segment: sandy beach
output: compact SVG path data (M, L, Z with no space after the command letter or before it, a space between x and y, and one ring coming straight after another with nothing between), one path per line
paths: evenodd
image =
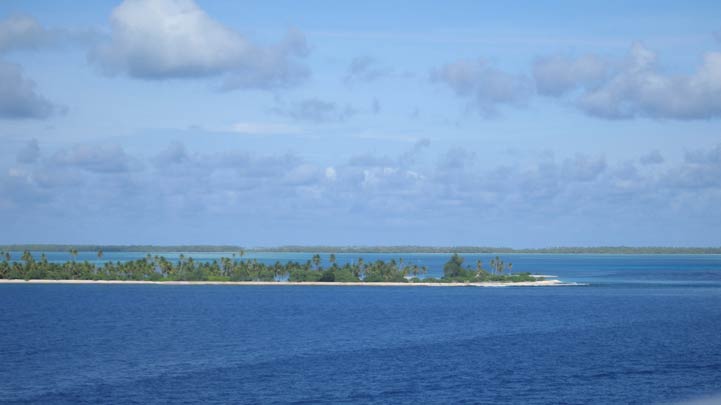
M465 283L407 283L385 282L264 282L252 282L248 281L238 282L188 281L143 281L121 280L16 280L0 279L0 284L93 284L98 285L121 284L132 285L136 284L155 285L181 285L185 286L200 285L222 285L245 286L325 286L364 287L528 287L561 286L578 285L574 283L565 283L559 280L547 280L528 282L503 283L499 282Z

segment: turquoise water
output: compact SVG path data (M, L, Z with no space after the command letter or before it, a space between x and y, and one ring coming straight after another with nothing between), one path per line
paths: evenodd
M0 403L483 403L566 404L668 403L721 394L721 256L502 255L517 270L559 275L564 280L590 283L579 287L449 288L269 286L45 285L0 285ZM437 274L448 255L404 255L404 262L415 260ZM262 261L302 260L311 254L252 254L247 255ZM107 253L105 259L134 259L144 254ZM364 255L365 260L394 257L398 255ZM358 255L338 255L339 261L357 260ZM50 254L52 259L65 260L67 256Z

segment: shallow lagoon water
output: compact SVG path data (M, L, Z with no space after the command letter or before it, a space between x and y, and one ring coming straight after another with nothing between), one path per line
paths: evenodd
M721 256L692 256L503 255L517 270L556 274L565 281L591 282L588 286L534 288L398 288L105 285L0 285L0 402L71 403L123 402L346 403L665 403L721 393ZM421 260L433 270L447 259L447 255L405 255L404 261ZM339 254L339 261L352 259Z

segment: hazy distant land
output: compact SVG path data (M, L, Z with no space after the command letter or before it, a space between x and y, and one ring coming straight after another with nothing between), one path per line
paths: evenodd
M248 252L333 253L455 253L478 254L511 254L515 253L534 254L721 254L721 247L641 247L619 246L575 247L520 248L469 246L419 246L411 245L389 246L362 246L292 245L272 247L246 247L234 245L83 245L57 244L15 244L0 246L0 250L5 251L66 252L72 249L79 251L134 252L160 253L165 252L237 252L241 250Z

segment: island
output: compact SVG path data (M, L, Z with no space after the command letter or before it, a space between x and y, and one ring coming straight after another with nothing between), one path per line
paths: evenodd
M9 253L2 251L0 265L0 282L109 283L207 284L262 285L367 285L388 286L392 285L423 286L505 286L509 285L524 286L556 285L564 284L557 280L534 275L527 272L513 273L513 264L505 262L498 256L491 260L487 269L479 259L473 267L464 264L464 258L457 253L453 254L445 264L442 278L425 277L428 268L414 264L404 264L403 259L386 261L380 260L366 263L361 257L354 262L338 265L335 254L329 254L329 267L322 267L320 253L303 263L292 261L284 263L277 261L271 265L259 262L255 259L243 260L244 251L214 260L201 262L181 254L178 261L171 261L162 256L147 254L144 258L130 261L106 261L101 264L76 261L78 250L70 249L72 259L63 263L49 262L44 252L38 259L29 251L25 251L20 260L12 261ZM102 261L103 251L97 250L97 258Z

